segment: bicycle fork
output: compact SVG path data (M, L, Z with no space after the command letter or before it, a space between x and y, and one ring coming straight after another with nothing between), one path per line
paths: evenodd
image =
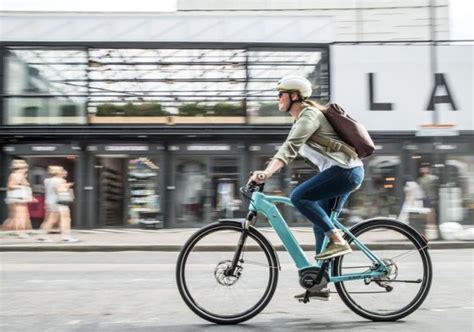
M225 273L226 276L234 276L237 267L245 244L245 242L249 233L249 226L256 216L256 212L252 211L251 210L248 214L246 219L244 220L243 229L238 242L236 251L235 251L231 266L230 267Z

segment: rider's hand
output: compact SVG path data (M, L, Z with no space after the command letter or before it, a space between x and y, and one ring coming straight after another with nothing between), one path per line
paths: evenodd
M260 171L254 171L250 178L248 182L252 182L252 181L258 184L264 183L269 176L269 174L264 171L258 170Z

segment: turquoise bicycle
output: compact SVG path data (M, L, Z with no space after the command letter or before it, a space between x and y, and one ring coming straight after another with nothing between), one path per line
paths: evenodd
M309 302L309 289L328 283L334 283L338 294L346 305L357 314L372 321L395 321L412 313L423 303L430 289L432 278L432 268L427 239L409 226L393 219L377 218L367 220L347 229L337 219L337 213L333 211L330 216L335 225L341 230L353 249L353 253L324 261L315 262L308 259L275 204L282 203L292 206L289 198L277 196L268 196L263 193L263 184L250 183L240 190L250 201L249 211L246 219L241 221L223 220L204 227L191 236L182 249L177 260L176 277L178 289L184 301L191 310L204 319L219 324L236 324L252 318L264 309L272 298L276 289L281 266L274 247L255 226L257 213L264 215L279 237L297 267L300 285L307 290L303 303ZM324 240L322 251L327 246L328 240Z

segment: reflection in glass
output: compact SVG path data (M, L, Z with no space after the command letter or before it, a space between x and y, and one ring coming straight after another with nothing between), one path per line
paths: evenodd
M5 97L7 114L6 115L6 124L86 124L85 105L87 95L86 78L86 51L80 50L34 49L19 48L8 50L5 57L6 71Z
M368 194L364 199L359 198L360 202L366 202L364 208L359 211L364 219L370 216L384 216L396 218L399 214L401 203L401 197L397 193L398 186L404 186L406 181L398 178L399 170L401 162L399 156L385 156L375 156L368 161L366 168L366 173L370 174L370 178L365 180L365 186L370 181L371 187L370 191L364 190L364 184L359 190L355 192L355 198L357 198L357 194L361 195Z
M213 158L212 163L212 171L211 175L212 189L214 196L212 207L212 213L211 218L214 222L219 219L232 218L236 217L236 213L241 209L240 193L238 192L239 184L239 175L238 159L234 158Z
M160 198L158 185L159 173L160 168L157 163L146 157L135 158L128 160L128 178L130 190L129 215L128 224L139 224L145 226L149 225L162 226L161 210L160 205Z
M474 215L474 156L453 156L446 159L446 180L440 189L440 222L457 222L461 224L466 224L473 225Z
M271 51L259 50L249 50L248 57L249 82L247 86L248 95L247 100L247 110L250 117L249 119L251 123L292 123L291 117L286 116L278 111L278 102L274 88L278 80L282 77L292 75L296 75L306 77L312 82L313 90L312 98L327 101L329 97L327 62L327 55L325 49L285 50L276 49Z
M201 160L197 159L179 160L177 167L175 205L176 203L176 218L178 223L199 222L205 222L204 209L206 198L205 185L206 181L206 164Z

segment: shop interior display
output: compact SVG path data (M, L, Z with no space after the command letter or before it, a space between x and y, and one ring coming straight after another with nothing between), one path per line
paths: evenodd
M110 161L101 168L99 183L100 183L99 189L100 188L99 194L100 210L99 217L104 226L117 226L121 225L121 221L123 218L123 205L124 197L123 178L121 170L118 168L112 168L112 164Z
M147 158L140 158L136 159L132 159L128 161L128 178L130 190L129 213L129 223L134 225L151 226L156 228L163 227L163 220L160 208L160 196L158 193L158 173L159 167Z

